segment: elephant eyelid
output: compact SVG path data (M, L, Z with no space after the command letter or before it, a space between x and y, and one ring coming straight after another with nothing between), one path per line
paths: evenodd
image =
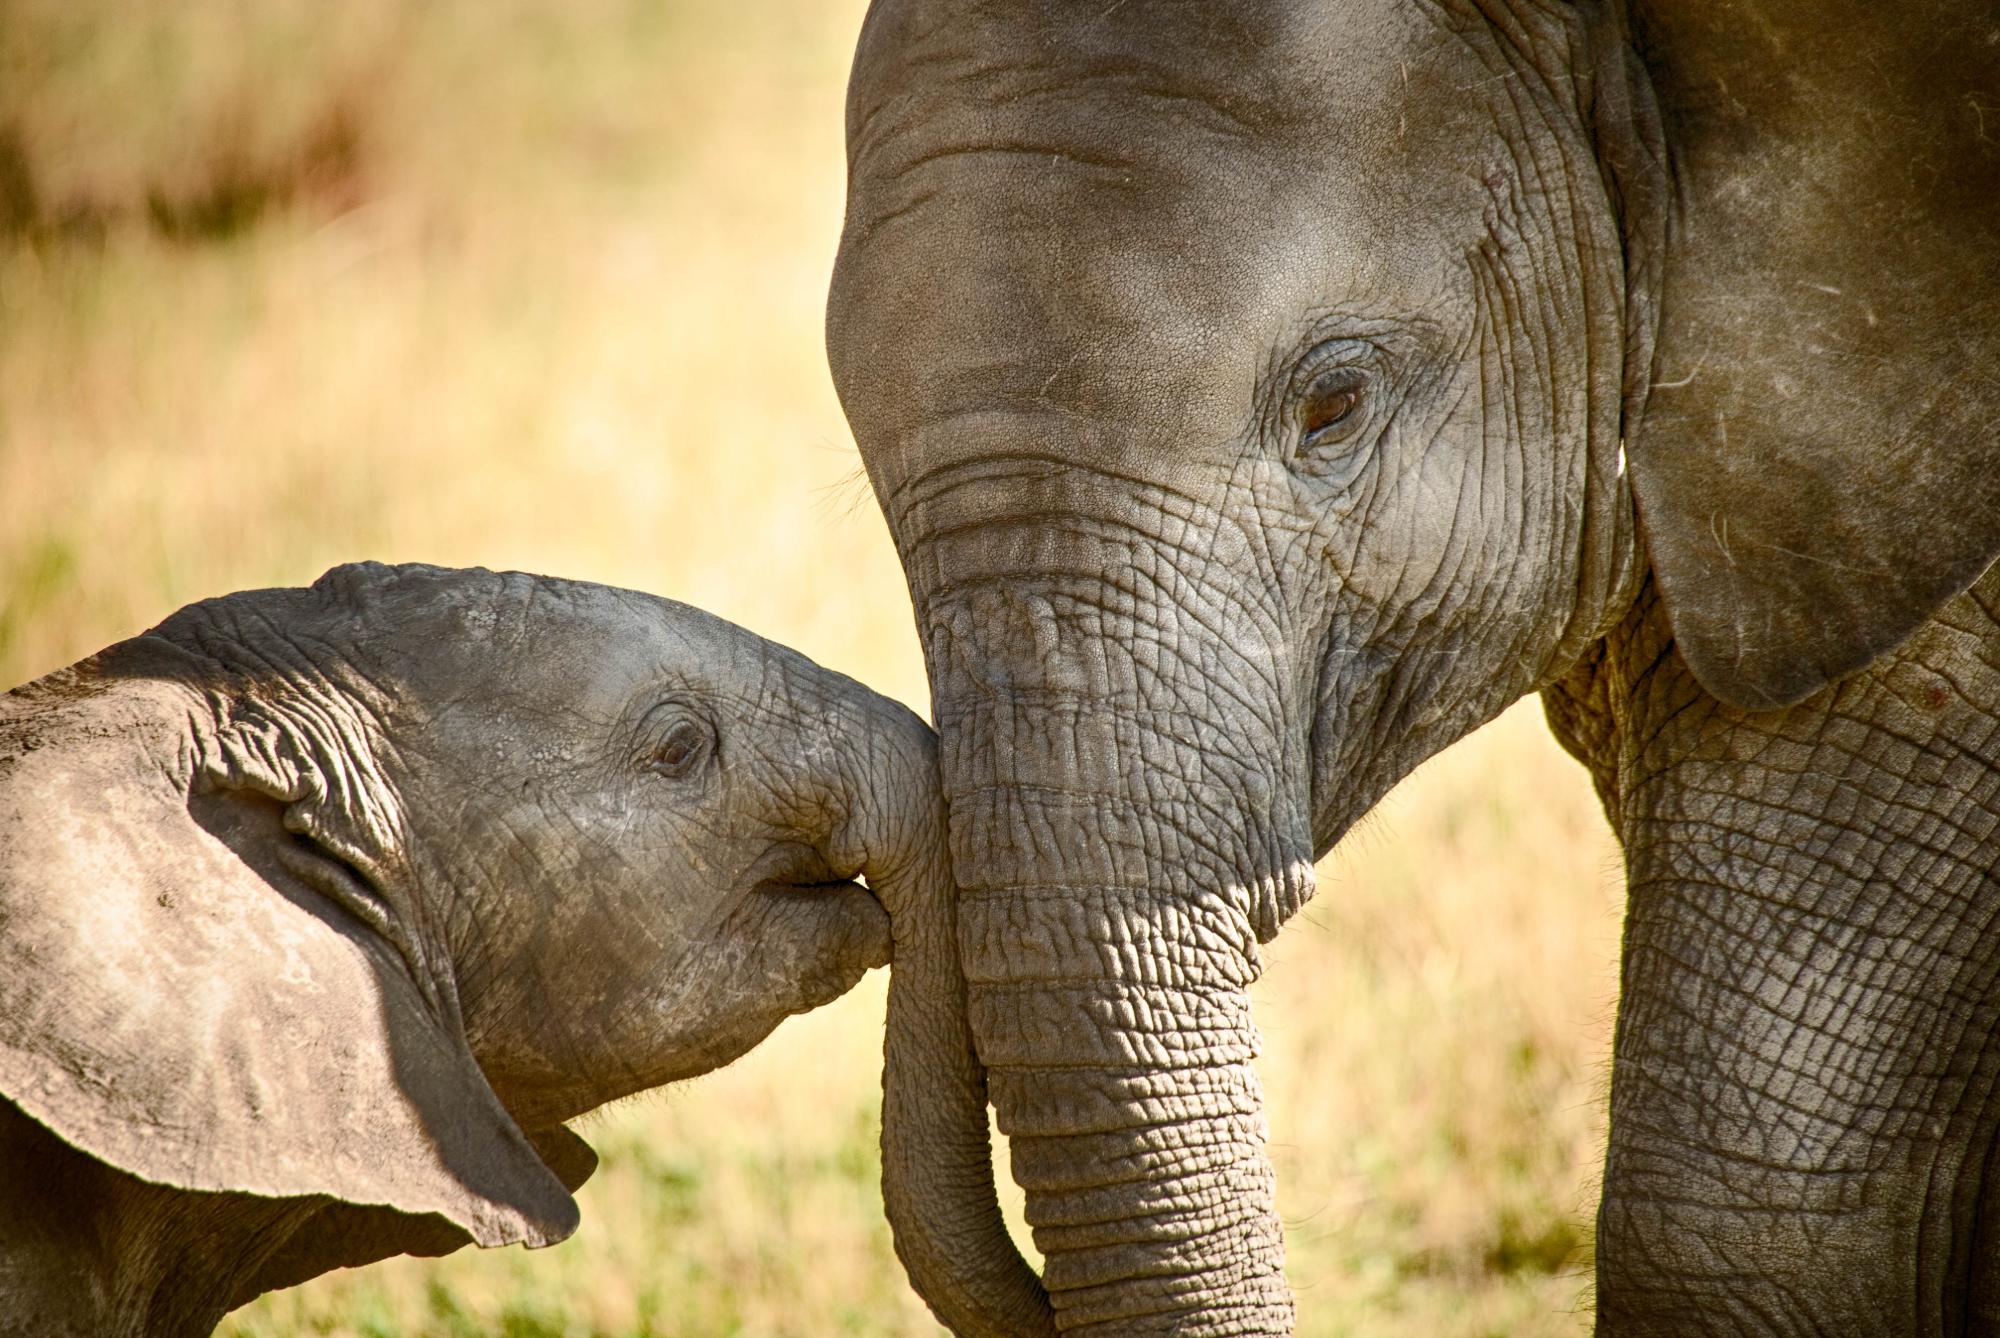
M1299 447L1307 450L1332 445L1355 434L1366 419L1371 377L1366 369L1349 365L1335 365L1319 372L1305 385L1296 399L1293 415L1299 434Z
M668 700L650 709L640 726L640 764L647 772L668 780L687 780L704 773L719 753L719 741L715 727L706 717L682 700Z
M1380 395L1378 368L1383 351L1370 340L1340 339L1322 342L1297 361L1285 399L1281 424L1290 441L1289 454L1293 465L1316 473L1330 450L1356 437L1375 416L1373 401Z

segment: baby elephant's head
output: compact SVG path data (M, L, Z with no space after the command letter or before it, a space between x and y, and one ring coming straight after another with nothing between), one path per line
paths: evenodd
M369 872L343 859L341 841L307 849L326 865L322 882L395 902L400 936L450 980L473 1053L509 1108L534 1124L561 1120L621 1095L707 1071L742 1055L786 1016L834 999L890 955L890 906L950 895L935 853L941 839L931 731L907 709L782 647L687 605L624 590L511 573L363 567L341 569L292 601L326 603L354 642L333 658L337 625L317 642L341 699L358 703L365 753L381 775L394 832L371 843L400 854L400 867ZM213 608L199 605L162 628L170 636ZM865 875L883 900L852 881Z
M632 592L512 573L366 565L338 568L309 589L252 591L189 606L151 631L0 701L0 1093L80 1149L158 1185L311 1196L441 1215L484 1244L559 1240L577 1219L546 1130L603 1102L728 1063L788 1016L837 997L898 946L889 1046L906 1057L888 1098L911 1142L884 1157L889 1204L917 1280L938 1242L984 1236L1001 1307L1043 1304L999 1230L986 1173L983 1081L965 1033L931 731L906 709L783 648L690 607ZM930 1297L938 1306L994 1307L975 1297Z

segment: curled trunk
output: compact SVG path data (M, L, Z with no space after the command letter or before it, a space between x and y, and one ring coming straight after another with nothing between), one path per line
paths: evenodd
M884 1202L898 1254L915 1288L947 1327L971 1338L1026 1338L1054 1331L1047 1295L1007 1234L995 1193L987 1114L987 1083L968 1029L955 919L956 899L945 849L942 804L935 792L935 755L930 733L901 708L909 747L895 750L896 763L858 789L863 801L855 826L870 883L890 914L894 947L888 1004L882 1141Z

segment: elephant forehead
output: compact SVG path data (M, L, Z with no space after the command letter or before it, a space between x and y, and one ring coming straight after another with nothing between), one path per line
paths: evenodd
M1436 308L1435 293L1405 296L1403 289L1444 273L1438 262L1406 264L1406 248L1381 244L1385 222L1360 209L1350 221L1279 179L1251 154L1219 164L1208 175L1190 176L1184 167L1107 169L1082 150L1044 152L1013 146L998 151L957 147L928 160L917 177L889 187L901 202L893 222L846 241L829 316L835 372L850 409L895 433L949 414L1067 410L1211 440L1237 435L1272 351L1290 343L1303 314L1334 302L1367 314ZM855 209L870 207L859 185Z
M942 87L974 102L997 103L1046 89L1064 90L1088 102L1097 91L1122 92L1154 112L1202 124L1225 135L1273 134L1290 125L1308 129L1318 121L1332 56L1390 38L1410 21L1408 0L1129 0L1097 6L1050 0L876 0L864 29L850 87L850 132L861 142L878 116L902 110L934 111Z
M523 577L503 598L442 600L387 632L396 644L397 662L420 704L456 703L501 711L532 703L538 716L558 717L565 705L581 715L622 708L629 694L643 684L678 678L691 686L755 684L772 648L751 633L691 606L633 591L547 578Z
M1369 316L1422 310L1436 317L1465 296L1462 257L1483 234L1495 121L1436 95L1445 78L1469 80L1462 43L1418 48L1407 15L1334 36L1314 11L1320 65L1303 72L1292 48L1265 70L1238 68L1247 49L1212 52L1199 41L1176 45L1141 21L1154 7L1136 3L1108 16L1102 28L1078 29L1076 50L1051 37L1032 59L1010 60L933 47L944 40L925 33L903 54L894 96L857 93L848 224L829 318L837 373L850 408L893 432L946 413L1063 406L1218 439L1241 431L1252 388L1270 356L1294 339L1303 314L1335 308ZM1284 29L1295 34L1307 20L1286 9Z
M1108 7L1018 2L953 7L878 0L863 36L849 95L850 233L866 233L959 175L981 182L1012 170L1053 193L1040 201L1010 200L1003 215L1074 221L1078 202L1151 233L1169 209L1214 210L1225 199L1244 209L1268 209L1289 195L1311 196L1301 214L1319 216L1329 209L1353 226L1371 213L1395 230L1410 227L1404 187L1415 180L1485 175L1464 153L1494 147L1492 128L1524 116L1514 85L1565 71L1533 72L1479 20L1451 6L1399 0L1194 0L1122 0ZM1346 180L1352 199L1320 198Z

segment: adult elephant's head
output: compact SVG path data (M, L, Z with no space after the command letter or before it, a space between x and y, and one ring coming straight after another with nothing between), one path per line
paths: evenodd
M1414 764L1565 671L1624 614L1645 574L1634 492L1684 651L1712 691L1746 706L1791 700L1891 644L1984 565L2000 527L1952 518L1995 502L1996 484L1967 453L1912 468L1870 452L1882 441L1976 429L1995 415L1994 391L1951 376L1995 363L1991 335L1939 329L1936 304L1970 285L1991 316L1991 250L1937 248L1884 280L1875 242L1895 220L1957 211L1966 235L1990 239L1994 225L1933 171L1929 200L1896 213L1868 185L1902 154L1883 117L1811 167L1826 191L1787 186L1853 62L1869 17L1853 5L1815 29L1774 1L1762 27L1692 11L1635 43L1615 5L1149 0L1094 5L878 0L865 26L849 101L851 199L828 319L834 375L911 582L934 692L974 1028L1064 1325L1267 1332L1289 1324L1245 994L1266 941L1312 892L1312 861ZM1792 39L1789 73L1773 79L1739 28ZM1913 400L1910 371L1929 357L1950 390ZM1675 224L1666 139L1686 155Z

